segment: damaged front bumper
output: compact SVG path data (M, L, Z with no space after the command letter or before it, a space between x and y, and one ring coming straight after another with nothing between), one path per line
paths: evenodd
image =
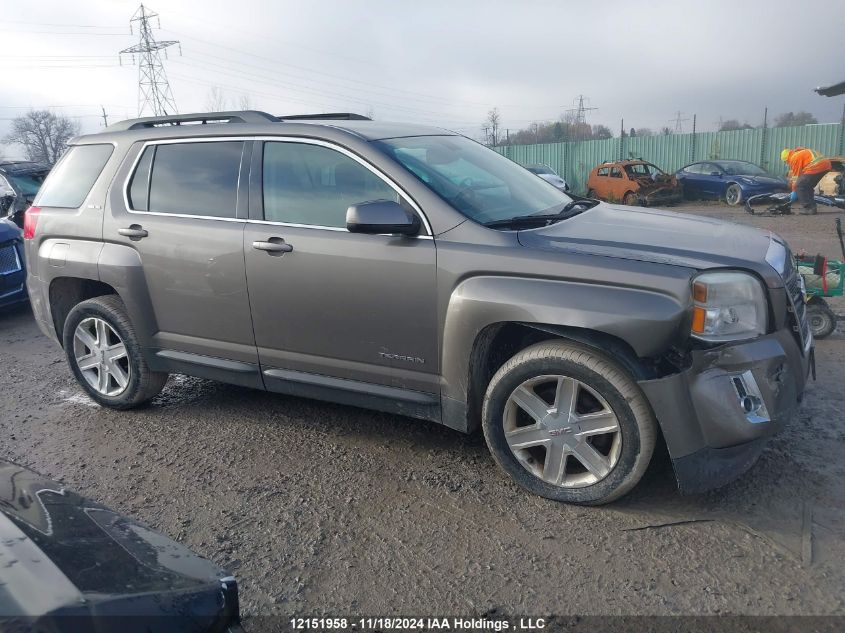
M650 402L663 432L681 491L687 493L703 492L725 485L750 468L759 456L767 439L779 431L796 414L813 360L813 349L810 342L803 351L789 329L782 330L750 341L723 345L707 350L696 350L691 353L691 365L681 372L655 380L646 380L639 383Z

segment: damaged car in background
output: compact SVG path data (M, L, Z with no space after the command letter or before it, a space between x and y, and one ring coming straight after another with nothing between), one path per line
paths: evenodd
M0 161L0 217L7 217L19 227L23 227L23 213L31 204L40 187L50 170L49 166L42 163L27 161Z
M710 160L690 164L678 170L675 175L683 188L684 197L691 199L707 198L724 200L729 206L736 206L753 196L784 192L790 191L785 178L772 176L760 167L750 162L738 160Z
M20 465L0 459L0 631L19 631L123 633L146 632L241 633L237 584L234 577L174 541L129 518L69 490L62 484L45 478Z
M652 163L637 158L636 160L606 161L592 169L587 181L587 197L612 202L618 202L630 206L649 206L673 204L682 200L683 195L681 186L675 177L665 172Z

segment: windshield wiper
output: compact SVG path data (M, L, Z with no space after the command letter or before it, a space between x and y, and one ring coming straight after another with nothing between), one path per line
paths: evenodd
M510 218L484 223L484 226L491 228L498 228L512 226L548 225L555 222L564 220L579 214L586 210L595 206L600 202L587 198L578 198L572 200L564 205L561 210L554 214L544 214L517 216Z

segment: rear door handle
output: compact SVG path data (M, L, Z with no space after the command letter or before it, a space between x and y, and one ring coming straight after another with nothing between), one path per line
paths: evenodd
M287 243L282 238L272 237L265 241L254 241L252 245L254 249L264 251L272 255L287 253L293 251L293 246Z
M118 229L118 233L123 236L128 237L132 239L140 239L148 236L148 231L142 228L141 225L136 224L132 224L127 228L122 228Z

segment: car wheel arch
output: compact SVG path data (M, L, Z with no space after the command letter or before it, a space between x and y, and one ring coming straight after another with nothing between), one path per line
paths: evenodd
M82 302L99 296L119 294L115 288L98 280L78 277L63 276L52 279L50 283L48 292L50 309L54 327L60 343L66 319L73 307Z
M643 380L657 377L657 372L643 361L626 341L614 335L602 331L564 325L529 322L499 322L488 325L479 332L473 344L467 370L466 414L468 431L477 428L481 419L481 411L486 388L493 376L513 355L530 346L540 342L552 340L564 340L585 345L601 354L612 357L629 371L635 380Z

